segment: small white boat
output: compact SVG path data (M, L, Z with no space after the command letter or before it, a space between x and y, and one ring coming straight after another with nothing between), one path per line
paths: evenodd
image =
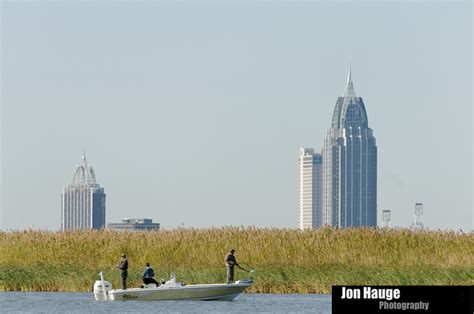
M112 284L104 279L101 271L101 280L97 280L94 285L94 291L95 299L104 301L109 300L113 301L120 300L204 300L227 301L232 301L246 289L253 284L253 280L249 279L245 280L240 280L232 284L203 284L185 285L176 281L176 277L173 273L169 281L157 287L155 284L150 284L143 288L117 289L112 290Z

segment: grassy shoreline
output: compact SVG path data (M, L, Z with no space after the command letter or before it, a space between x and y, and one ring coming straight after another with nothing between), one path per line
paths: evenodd
M472 233L461 233L434 231L413 232L409 230L355 229L328 229L312 230L237 228L226 227L219 229L183 229L148 232L116 232L107 230L67 232L25 231L17 232L0 232L0 291L90 291L99 271L103 271L114 287L119 287L119 275L114 266L121 253L126 253L130 259L129 286L140 285L140 275L145 262L150 262L154 268L157 278L167 279L170 272L177 272L179 282L191 283L225 282L225 270L223 259L228 249L235 248L237 259L243 267L255 269L255 285L248 291L258 293L330 293L331 285L342 284L389 285L474 285L474 237ZM248 273L237 270L235 278L246 278Z

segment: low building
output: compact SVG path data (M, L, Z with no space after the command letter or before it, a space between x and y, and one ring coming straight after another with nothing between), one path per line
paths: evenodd
M126 218L128 219L123 219L121 223L109 223L108 225L108 229L115 230L128 230L133 231L154 230L159 230L161 224L157 223L152 223L152 219L144 218Z

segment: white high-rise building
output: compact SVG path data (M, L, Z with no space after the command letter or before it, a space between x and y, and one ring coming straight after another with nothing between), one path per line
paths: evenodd
M300 148L299 163L299 228L304 229L319 228L322 224L322 202L321 193L322 189L321 185L322 173L322 156L318 153L314 153L314 150L309 148Z
M73 182L64 188L62 195L61 228L62 231L68 230L85 229L99 229L105 227L105 205L106 195L103 188L96 182L95 173L92 167L88 164L84 153L82 157L83 164L77 167L73 177Z

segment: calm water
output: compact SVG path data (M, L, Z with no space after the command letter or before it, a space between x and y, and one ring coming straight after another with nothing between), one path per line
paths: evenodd
M239 313L295 313L331 313L331 295L269 294L243 294L232 302L220 301L165 301L153 302L127 301L103 302L95 301L92 293L55 293L41 292L35 293L17 292L0 293L0 312L13 313L118 313L128 312L142 313L157 311L179 313L222 313L226 312Z

